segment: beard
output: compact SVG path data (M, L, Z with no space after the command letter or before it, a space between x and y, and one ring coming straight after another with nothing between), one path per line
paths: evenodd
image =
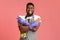
M24 17L26 18L32 16L33 16L33 12L31 13L26 13L28 14Z
M29 16L32 16L34 14L32 13L34 12L31 11L27 12L28 17Z
M32 16L33 14L34 13L29 14L31 13L27 13L27 16Z

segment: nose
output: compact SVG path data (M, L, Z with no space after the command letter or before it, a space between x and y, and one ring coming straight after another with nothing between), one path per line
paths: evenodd
M31 9L28 10L31 11Z

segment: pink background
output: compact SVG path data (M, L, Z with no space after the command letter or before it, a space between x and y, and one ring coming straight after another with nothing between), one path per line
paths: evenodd
M17 15L21 14L22 15L26 14L25 13L26 8L25 10L26 7L25 7L28 2L30 2L34 3L35 7L35 12L36 14L41 16L42 20L42 22L41 26L38 31L38 40L60 40L60 0L0 0L0 40L19 40L19 36L20 34L17 23L17 18L16 20Z

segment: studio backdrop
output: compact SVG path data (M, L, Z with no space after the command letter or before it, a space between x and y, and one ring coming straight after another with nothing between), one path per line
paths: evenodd
M18 15L25 15L26 13L26 5L29 1L30 2L34 3L35 7L35 12L33 12L37 15L41 16L42 20L41 26L40 27L37 32L39 32L37 34L38 40L60 40L60 0L0 0L0 40L19 40L20 36L20 32L18 26L17 19L16 19Z

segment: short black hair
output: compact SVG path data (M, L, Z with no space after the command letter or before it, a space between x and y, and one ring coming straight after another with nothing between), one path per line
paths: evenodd
M32 5L34 8L34 4L30 2L28 3L27 3L26 7L29 7L27 6Z

